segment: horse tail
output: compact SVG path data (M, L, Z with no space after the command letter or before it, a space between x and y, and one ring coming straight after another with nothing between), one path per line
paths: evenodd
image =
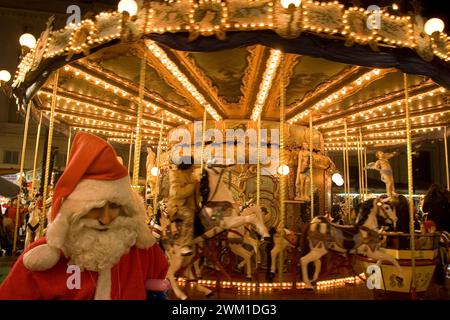
M311 223L306 223L302 228L302 230L300 240L300 245L301 253L300 258L304 256L310 252L310 248L308 238L308 234L310 227Z

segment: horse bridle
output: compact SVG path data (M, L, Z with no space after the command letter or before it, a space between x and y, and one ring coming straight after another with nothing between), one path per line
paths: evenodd
M390 218L386 212L386 211L383 207L383 203L380 198L376 198L376 208L377 206L376 216L380 216L385 220L383 221L388 221L392 224L395 222ZM381 210L382 215L379 215L379 213Z

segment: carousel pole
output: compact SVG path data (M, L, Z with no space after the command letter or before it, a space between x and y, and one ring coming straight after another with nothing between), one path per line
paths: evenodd
M359 129L359 145L360 149L359 150L360 154L360 158L361 178L361 182L362 188L360 192L362 198L360 199L364 202L366 198L365 195L366 184L365 183L365 169L364 171L365 165L365 159L364 154L365 148L363 147L363 143L361 127Z
M280 220L279 229L281 233L281 245L283 245L284 238L285 218L285 203L286 181L286 175L284 175L285 154L284 153L284 126L285 116L284 112L285 104L284 72L285 62L283 54L281 54L280 59L281 59L280 64L280 125L280 141L279 145L280 151L280 167L282 171L280 175L280 187L279 191L280 205ZM283 278L283 267L284 257L283 250L281 250L279 256L278 267L279 279L280 284Z
M309 113L309 160L310 164L309 168L310 174L310 203L311 209L310 207L311 220L311 222L314 217L314 192L313 171L313 124L312 109Z
M44 234L44 229L46 218L46 202L48 194L49 176L50 172L51 149L53 137L55 111L57 100L57 92L59 77L59 70L57 70L54 77L53 89L53 93L52 97L50 118L49 129L49 134L48 138L46 159L45 168L45 173L43 193L43 205L41 217L40 222L41 226L40 228L41 232L40 236L42 237Z
M365 190L364 199L367 199L368 197L368 173L366 167L367 169L367 148L364 148L364 180Z
M160 167L161 150L162 146L162 140L164 124L164 113L162 113L161 116L161 121L160 128L158 145L157 150L157 160L156 158L157 173L155 187L153 202L153 217L156 217L157 211L157 204L159 187Z
M40 135L41 128L42 122L42 113L41 111L40 118L37 132L37 136L35 145L35 149L33 165L32 178L32 186L33 196L34 196L36 172L37 161L39 149Z
M25 123L23 140L21 158L19 176L19 181L18 179L19 187L19 192L17 197L17 201L15 221L14 235L13 244L13 253L16 253L17 243L18 232L19 218L20 214L19 214L21 198L23 180L23 176L25 157L27 141L29 125L30 112L31 106L31 102L29 102L27 106L26 116Z
M256 188L256 202L257 206L260 206L260 201L261 173L261 165L260 161L261 153L261 115L259 114L257 122L257 167Z
M361 165L362 161L361 160L360 143L359 136L357 139L357 152L358 170L358 175L359 193L359 200L361 203L362 195L362 187L363 189L362 182L362 174Z
M201 155L201 168L200 172L201 176L203 174L204 164L204 156L205 148L206 132L206 128L207 112L205 108L203 115L202 128L202 136Z
M447 137L447 128L445 125L444 130L444 146L445 158L446 176L447 190L450 190L449 170L448 158L448 154Z
M136 129L135 146L135 150L133 170L132 183L133 187L137 188L139 184L140 155L141 151L142 129L142 123L144 103L145 76L146 70L146 56L145 53L141 60L140 71L139 93L138 108Z
M414 218L413 188L413 172L412 155L411 132L411 126L409 105L408 96L408 79L406 74L404 74L405 105L406 123L407 145L407 160L408 182L409 205L410 231L410 247L412 252L411 259L412 272L411 287L411 294L413 299L417 298L416 297L416 274L415 241Z
M350 188L349 169L349 158L348 147L349 149L348 142L348 132L347 123L346 119L344 119L345 139L345 152L346 178L345 177L347 184L346 196L346 200L347 208L349 216L346 218L349 219L350 215Z
M66 165L66 167L69 160L69 158L71 146L72 131L70 127L69 128L69 135L68 139L67 152Z
M346 165L345 148L345 144L343 142L342 146L342 150L343 164L343 170L344 178L343 176L344 182L344 193L345 205L347 205L347 181L346 177L347 175L346 170L347 166Z
M128 175L130 174L131 164L133 145L134 134L133 129L131 130L130 141L129 155L128 162Z

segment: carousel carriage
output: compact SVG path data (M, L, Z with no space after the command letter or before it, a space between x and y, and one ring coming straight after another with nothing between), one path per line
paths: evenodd
M381 147L407 147L409 195L412 199L412 143L427 138L444 136L445 148L450 108L446 91L450 84L450 53L447 35L440 30L428 35L424 30L423 19L417 11L414 16L395 14L384 8L375 13L333 2L255 0L143 1L140 7L132 0L122 0L118 11L105 12L55 31L51 20L35 45L23 56L11 85L20 110L26 114L27 124L30 118L48 125L50 130L48 145L52 145L54 128L68 136L68 151L73 132L86 131L105 137L126 161L135 187L147 186L150 221L156 216L159 201L168 195L167 171L172 157L182 152L197 157L196 168L202 171L208 159L222 158L240 163L216 183L226 184L233 196L227 202L254 200L264 214L264 228L276 228L282 247L286 228L298 234L303 223L317 222L315 217L331 210L332 186L337 169L331 158L342 154L343 179L347 223L357 217L351 217L349 151L357 154L360 199L368 200L367 167L368 152ZM141 170L141 152L145 145L153 147L156 153L147 164L147 170ZM48 196L49 156L48 151L44 188L44 203ZM380 166L381 177L389 175L389 169ZM283 270L284 257L280 249L279 270ZM263 256L262 263L268 268L270 258ZM44 225L46 212L44 207L40 221ZM280 271L279 287L285 287ZM142 179L141 171L146 171L148 178ZM319 225L327 228L326 221L319 221Z

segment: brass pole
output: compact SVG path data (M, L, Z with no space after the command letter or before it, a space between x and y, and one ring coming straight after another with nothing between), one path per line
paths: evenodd
M34 197L35 184L37 161L39 149L40 135L41 128L42 122L42 117L43 115L41 111L40 116L40 118L37 132L37 136L35 145L35 149L33 165L32 180L32 187L33 195Z
M145 77L146 73L146 57L145 53L141 60L140 71L139 93L138 108L136 129L135 150L133 172L132 183L133 187L137 188L139 184L139 175L140 163L141 145L142 123L144 104Z
M46 219L46 200L47 202L50 169L51 151L52 144L53 138L54 124L55 112L57 100L57 92L59 77L59 70L57 70L54 77L53 90L50 118L49 129L49 133L47 146L46 163L44 182L43 195L43 207L40 222L41 226L40 230L42 237L44 234L44 230Z
M259 112L257 123L257 167L256 188L256 203L259 207L260 205L260 201L261 173L261 165L260 161L261 151L261 116Z
M312 109L309 113L309 158L310 166L309 164L310 178L310 201L311 209L310 207L311 220L311 222L314 217L314 192L313 171L313 126Z
M360 144L360 140L358 136L357 143L357 153L358 171L358 175L359 193L359 200L361 203L362 197L362 187L363 189L362 183L362 179L361 174L362 176L361 163L361 159Z
M27 106L26 116L25 123L23 140L20 166L19 177L18 184L19 182L19 192L17 196L17 201L15 221L14 235L13 244L13 252L16 252L17 244L18 231L19 219L19 214L21 198L23 180L23 176L25 157L27 141L29 125L30 112L31 106L31 102L29 102Z
M72 131L70 127L69 128L69 135L68 140L67 151L66 166L67 166L69 159L70 152L71 146Z
M157 153L156 166L157 164L157 173L155 186L153 202L153 216L156 217L157 211L157 204L159 188L160 167L161 150L162 146L162 140L164 124L164 113L162 113L161 116L161 123L159 135L159 139Z
M280 56L280 109L280 142L279 146L280 150L280 165L281 169L285 163L284 144L284 138L285 104L284 72L285 64L285 59L283 53ZM286 177L282 171L280 175L280 186L279 190L280 206L280 221L279 230L281 234L281 241L284 242L285 215L285 203ZM279 256L278 267L279 277L279 281L281 284L283 277L283 267L284 257L283 250L281 250Z
M346 198L347 208L349 216L346 218L349 219L350 215L350 188L349 169L349 160L348 147L349 149L348 142L348 132L347 123L346 119L344 119L345 139L345 148L346 168L346 173L347 189Z
M446 179L447 189L450 190L449 170L448 155L447 137L447 127L444 127L444 145L445 159L446 175Z
M364 170L365 188L365 197L363 198L367 199L368 197L368 179L367 162L367 148L364 148Z
M201 167L200 174L203 174L204 162L205 145L206 133L206 129L207 113L206 108L204 111L202 125L202 136L201 155Z
M344 184L344 194L345 204L347 204L347 197L346 199L347 193L347 181L346 177L347 175L346 170L347 166L346 165L345 148L345 144L343 142L342 146L342 150L343 164L343 170L344 178L343 176Z
M410 247L412 252L411 261L412 270L411 291L412 297L414 300L416 293L416 271L415 248L415 241L414 218L413 188L413 169L412 156L411 133L410 112L409 108L408 93L408 79L406 74L404 74L405 105L406 123L407 145L407 158L408 180L409 207L410 223L409 227L410 229Z
M359 144L360 150L359 148L360 154L360 158L361 164L360 162L361 172L361 183L362 187L361 192L361 201L365 201L366 200L365 193L366 186L365 181L365 173L366 175L365 168L365 160L364 155L365 149L363 146L363 141L361 128L359 128Z
M128 162L128 174L130 174L131 164L133 149L133 144L134 134L133 129L131 130L130 141L129 155Z

